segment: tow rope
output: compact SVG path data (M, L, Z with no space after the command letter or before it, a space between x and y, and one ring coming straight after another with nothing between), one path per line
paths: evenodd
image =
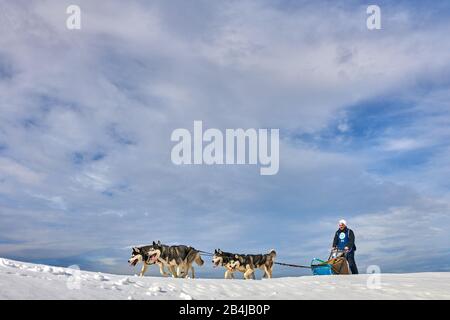
M290 264L278 262L274 262L274 264L285 266L293 267L302 268L306 268L311 269L311 266L298 265L294 264Z
M213 256L215 255L212 253L200 250L197 250L198 252L206 255Z

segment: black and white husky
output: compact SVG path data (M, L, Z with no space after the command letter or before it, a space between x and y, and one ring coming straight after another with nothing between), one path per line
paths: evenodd
M134 247L133 246L131 256L128 261L129 264L134 267L139 263L142 262L143 264L142 268L138 276L144 276L145 273L150 265L157 264L159 267L161 275L165 276L169 276L169 273L165 272L164 268L164 264L161 263L150 257L149 252L153 245L146 245L148 246Z
M230 278L234 278L234 272L239 271L244 273L244 279L255 279L255 274L256 269L260 269L264 271L264 276L262 277L272 278L273 268L276 255L275 249L266 254L234 254L217 249L214 253L213 259L212 261L215 267L222 266L226 269L225 276L226 279Z
M153 242L152 246L148 252L150 260L156 261L157 263L161 263L169 268L175 277L187 277L190 269L191 271L191 277L195 279L195 274L193 265L194 261L198 266L202 266L205 263L202 259L199 251L192 247L183 245L166 246L159 243Z

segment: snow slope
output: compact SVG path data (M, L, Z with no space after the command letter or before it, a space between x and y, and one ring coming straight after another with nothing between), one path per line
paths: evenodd
M156 277L148 277L126 276L89 272L72 269L20 262L0 258L0 299L184 299L188 300L193 299L450 299L450 273L381 274L381 282L378 287L368 286L367 283L376 284L369 275L345 276L317 276L291 277L252 281L216 279L179 279Z

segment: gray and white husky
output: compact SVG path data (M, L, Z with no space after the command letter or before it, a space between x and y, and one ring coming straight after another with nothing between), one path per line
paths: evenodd
M264 273L263 278L272 278L273 267L276 256L275 250L271 250L266 254L236 254L227 252L217 249L214 253L213 259L212 261L215 267L220 266L224 267L226 269L225 276L226 279L230 278L234 278L234 272L238 271L243 273L245 279L255 279L255 273L256 269L261 269Z
M135 266L140 262L144 263L138 276L144 276L145 273L150 265L157 264L159 267L161 275L165 276L169 276L169 273L165 272L164 268L164 264L160 263L155 259L150 257L149 252L153 245L145 245L147 246L133 247L132 250L131 256L128 261L131 266ZM173 276L172 270L168 269L172 274ZM163 246L160 242L158 243Z
M132 248L132 254L128 262L131 266L135 266L138 262L143 262L143 266L140 273L140 277L144 275L149 265L155 264L159 265L160 273L164 276L168 276L169 274L165 272L164 267L168 267L167 268L173 277L187 277L190 269L191 271L192 278L195 278L193 264L195 261L197 265L202 266L204 263L198 250L188 246L180 245L170 246L162 244L158 241L146 246Z
M174 276L175 277L187 277L190 269L191 271L191 277L195 279L195 274L193 265L194 261L198 266L202 266L205 263L202 259L199 251L192 247L183 245L179 245L169 246L163 245L159 242L157 243L153 242L153 243L149 251L148 250L149 259L156 261L163 264L163 266L167 266ZM175 273L172 271L176 269Z

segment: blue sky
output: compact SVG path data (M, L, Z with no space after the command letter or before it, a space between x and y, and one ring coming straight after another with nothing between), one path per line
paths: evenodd
M345 217L357 235L357 261L362 271L372 264L380 265L382 272L450 270L449 239L450 217L449 168L450 156L450 43L449 2L381 1L382 30L369 31L366 27L366 3L358 1L174 1L107 1L75 1L81 7L82 30L66 30L66 7L74 1L1 2L0 29L0 257L63 265L79 264L82 268L120 273L136 272L126 265L130 246L158 240L171 244L184 243L208 251L217 248L240 252L263 252L275 247L280 261L307 264L314 257L326 257L338 219ZM170 159L172 131L177 128L192 128L194 120L202 120L206 128L280 128L280 172L274 176L260 176L257 166L174 166ZM197 274L221 277L223 272L206 267ZM302 274L302 271L279 268L275 275Z

